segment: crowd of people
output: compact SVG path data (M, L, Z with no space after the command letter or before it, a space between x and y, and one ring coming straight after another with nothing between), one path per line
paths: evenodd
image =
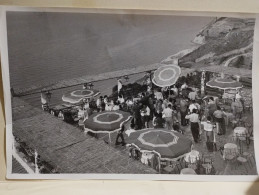
M181 85L175 85L168 87L161 88L154 86L148 86L146 91L142 91L137 95L124 97L123 92L120 92L116 98L111 98L106 95L100 96L96 99L86 99L78 111L78 121L87 119L93 112L112 111L120 110L130 112L132 116L131 124L130 127L135 130L154 127L155 128L165 128L169 130L176 131L184 134L185 126L189 125L191 130L194 142L198 143L200 140L200 135L203 129L207 143L213 141L213 129L216 128L217 135L224 135L226 132L226 126L224 118L226 117L224 107L220 107L219 98L214 96L201 97L200 89L193 86L189 86L186 81L190 81L191 79L184 79ZM240 94L238 92L231 102L231 110L236 119L241 119L244 109L244 103ZM191 78L198 80L198 76L194 74Z
M176 131L184 133L185 126L189 125L193 136L194 142L198 143L201 129L205 130L207 141L212 141L212 127L208 124L216 124L218 136L226 133L226 128L224 120L224 109L219 106L215 97L210 97L204 100L202 100L198 93L198 89L189 90L189 89L185 82L182 87L178 89L174 85L170 90L157 88L151 93L143 92L135 97L129 97L125 100L122 94L119 95L117 100L110 100L108 96L100 97L94 102L86 101L82 109L87 110L88 115L91 115L95 109L97 112L106 111L112 111L121 110L129 112L132 114L131 128L138 130L151 127L158 128L166 128L169 130ZM240 107L240 99L235 99L231 105L233 112L236 117L241 117L242 113L242 109Z

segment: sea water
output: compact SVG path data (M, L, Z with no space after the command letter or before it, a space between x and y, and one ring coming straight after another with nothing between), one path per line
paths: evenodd
M92 75L101 73L157 63L168 57L182 50L192 47L191 42L203 27L214 18L204 17L172 16L136 15L104 14L66 13L8 12L7 17L8 45L11 87L15 89L25 88L35 85L45 85L66 79L70 79L86 75ZM100 90L102 95L108 95L112 92L112 87L117 84L116 78L114 79L94 83L94 88ZM57 104L62 103L61 97L65 92L76 89L82 88L82 86L77 86L64 89L53 91L52 98L52 103ZM23 98L33 105L40 106L40 94L34 94ZM130 76L129 82L133 82L143 75Z

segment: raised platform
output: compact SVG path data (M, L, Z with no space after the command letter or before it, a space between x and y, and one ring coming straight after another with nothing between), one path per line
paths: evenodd
M46 161L54 167L60 173L116 173L149 174L155 174L156 171L128 157L128 152L119 150L107 144L102 140L98 140L82 132L76 127L66 123L63 121L39 109L33 107L19 98L13 98L13 135L21 140L20 141L25 142L27 146L37 151L41 159Z

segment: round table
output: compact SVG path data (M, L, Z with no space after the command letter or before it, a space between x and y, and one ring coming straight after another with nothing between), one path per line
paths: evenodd
M190 163L196 163L197 160L199 160L199 152L195 150L192 150L190 153L186 154L185 159L184 157L185 162Z
M228 143L224 145L223 159L225 159L226 156L229 155L237 156L238 154L238 148L236 144L232 143Z
M153 157L155 155L149 152L142 152L141 158L141 162L144 164L148 165L148 163Z
M247 136L248 134L248 130L244 127L236 127L234 130L234 137L235 135L240 136Z
M180 174L183 175L196 175L196 173L193 169L189 168L185 168L181 170Z
M244 127L236 127L234 130L233 135L234 133L233 137L236 142L238 142L238 143L240 147L240 152L242 155L243 151L243 146L242 142L244 141L248 146L249 142L246 140L248 140L249 134L248 130Z

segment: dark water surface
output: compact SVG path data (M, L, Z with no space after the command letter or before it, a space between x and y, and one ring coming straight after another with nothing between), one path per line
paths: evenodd
M162 16L138 15L93 14L79 13L47 13L25 12L9 12L7 15L7 23L11 85L14 89L29 87L33 85L44 84L61 80L73 78L85 75L89 75L156 63L167 57L191 46L191 41L200 30L213 19L206 17ZM104 93L108 93L107 87L113 88L107 84L116 84L116 81L110 81L100 85Z

